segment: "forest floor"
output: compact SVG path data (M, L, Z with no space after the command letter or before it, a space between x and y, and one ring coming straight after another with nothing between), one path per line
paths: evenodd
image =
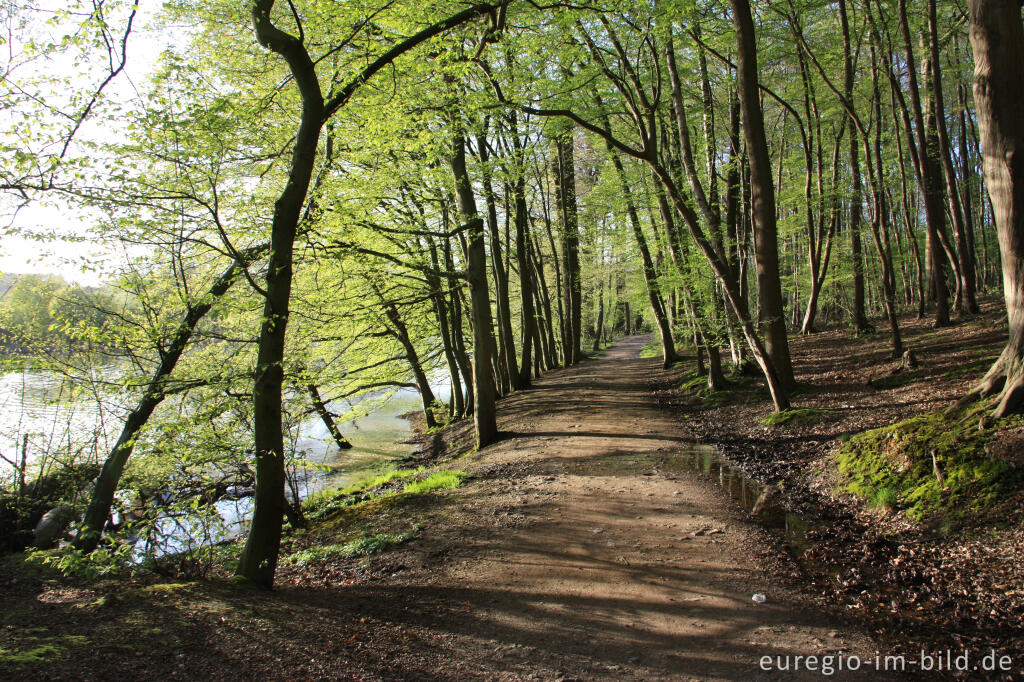
M855 425L840 423L832 412L790 429L768 430L757 421L770 411L753 385L735 390L736 398L709 405L678 389L685 368L662 370L657 360L637 357L649 337L629 337L575 368L555 370L499 404L500 442L477 453L459 453L469 438L469 424L451 426L443 437L454 443L441 466L466 472L464 486L427 495L394 495L353 507L288 540L285 553L373 533L407 533L412 539L369 557L281 564L277 590L266 594L216 578L181 583L154 576L85 582L60 578L7 556L0 564L0 679L81 678L460 679L810 679L822 677L822 657L811 671L764 672L760 657L826 656L856 656L865 662L934 638L893 635L911 607L900 603L881 616L869 584L817 574L813 564L797 561L780 537L758 525L715 482L671 464L696 436L722 447L762 480L788 480L787 497L798 509L820 503L832 531L815 540L828 550L884 560L894 532L909 533L914 547L933 547L925 532L834 498L808 474L844 434L948 403L973 375L945 377L928 387L967 342L999 348L996 318L937 332L908 322L908 338L925 368L905 388L865 389L866 375L884 370L884 335L853 343L835 331L793 341L798 377L808 385L797 404L835 403ZM981 557L972 542L982 542L1002 581L1006 552L1020 556L1019 522L1010 532L951 542L966 557ZM983 562L966 559L974 592L997 591L994 583L977 584ZM1001 620L1007 598L1000 597L990 616L1012 638L1021 628ZM837 679L879 679L872 663L856 674L836 671Z
M793 398L794 408L809 408L807 417L781 426L767 426L762 422L772 411L766 392L758 380L714 394L678 388L687 368L680 368L655 390L663 404L680 419L689 438L712 445L761 482L779 482L788 508L805 516L811 525L801 566L822 597L857 615L879 640L897 643L903 649L997 650L1012 656L1018 680L1024 676L1024 491L1018 490L988 509L949 524L941 515L918 524L897 512L837 493L840 481L835 453L850 435L882 427L919 415L951 407L976 384L1000 353L1006 341L1005 312L1001 301L983 301L981 314L936 330L930 318L903 317L899 320L905 348L913 350L920 364L914 369L897 371L901 362L892 360L889 327L879 319L879 333L853 338L847 329L835 329L804 337L789 337L795 373L801 389ZM985 448L986 454L1009 461L1018 472L1024 467L1024 429L1018 427L999 433Z

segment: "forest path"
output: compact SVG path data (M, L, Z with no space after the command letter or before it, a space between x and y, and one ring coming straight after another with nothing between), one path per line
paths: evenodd
M637 357L649 337L632 337L615 344L603 356L548 373L532 387L502 400L498 410L502 441L449 465L472 475L465 486L428 495L393 495L327 519L313 530L315 544L330 544L362 532L416 531L410 541L369 557L280 565L278 589L268 594L217 580L161 583L157 576L89 583L52 581L37 573L0 576L0 679L194 679L497 680L691 680L819 679L823 672L799 672L761 671L761 657L847 654L868 662L854 679L877 680L872 641L830 616L796 588L802 582L776 539L755 524L709 479L670 467L670 454L687 447L672 413L659 407L647 388L651 380L668 378L657 360ZM42 652L36 662L18 663L10 652ZM757 591L768 595L763 605L750 600Z
M821 673L765 673L758 668L761 657L822 655L842 651L873 659L876 647L865 637L842 627L789 588L793 566L764 531L753 524L715 484L693 473L662 470L657 455L686 447L671 414L657 405L647 389L650 377L661 371L659 360L637 357L650 336L634 336L616 343L601 357L550 373L499 404L499 427L504 438L467 462L477 480L452 493L442 524L431 524L413 544L420 555L429 546L441 560L367 587L363 607L368 614L386 612L391 625L397 611L446 666L433 672L440 677L502 679L611 678L737 680L820 677ZM395 674L427 671L422 648L407 659L396 651ZM767 593L767 603L752 602L754 592Z

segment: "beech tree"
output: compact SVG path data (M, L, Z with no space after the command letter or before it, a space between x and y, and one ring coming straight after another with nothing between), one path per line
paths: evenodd
M237 569L238 574L264 587L272 586L278 555L284 506L284 445L281 421L281 408L285 347L292 279L294 245L300 218L314 171L321 132L330 119L349 102L361 86L396 59L437 35L481 16L489 16L498 9L488 4L474 5L434 23L385 50L346 82L324 94L315 62L305 44L301 17L294 13L297 35L281 30L271 15L275 0L256 0L251 6L253 25L258 42L285 61L300 95L301 109L286 184L275 203L270 232L270 257L263 293L265 301L259 339L253 394L254 420L254 447L256 454L256 492L252 523ZM494 433L484 424L483 444L493 440ZM478 384L476 392L490 398Z
M992 413L999 417L1024 409L1024 150L1024 117L1020 105L1020 93L1024 92L1024 29L1021 18L1021 4L1015 0L970 0L970 43L974 54L974 93L984 165L984 172L999 238L1009 335L1006 347L969 398L999 394L999 401Z

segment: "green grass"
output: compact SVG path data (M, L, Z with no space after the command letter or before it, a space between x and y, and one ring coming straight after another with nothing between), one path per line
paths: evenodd
M457 471L442 470L438 471L423 479L415 480L406 484L403 490L403 494L421 494L438 489L451 489L459 487L462 483L466 476L465 472Z
M415 469L395 469L371 476L340 490L339 493L343 495L350 495L380 487L394 481L409 478L423 472L423 467Z
M1024 474L1005 462L993 459L986 454L984 445L1002 429L1024 425L1024 416L1014 416L999 420L983 431L977 424L988 406L976 405L965 413L949 416L939 412L926 413L894 425L869 431L853 437L843 444L838 452L839 471L843 477L842 489L875 506L886 506L901 511L914 520L968 521L970 517L995 508L1024 485ZM942 480L935 473L936 463Z
M766 426L777 427L789 424L809 421L823 414L830 412L828 408L793 408L770 414L759 421Z
M296 565L304 565L312 563L324 563L344 559L348 559L380 553L389 548L406 542L413 537L411 533L396 534L388 533L380 533L373 535L362 535L346 543L315 546L294 553L282 559L284 563Z
M898 494L893 488L885 487L876 491L873 496L871 502L871 506L876 508L890 510L895 509L898 503Z
M422 494L439 489L458 488L466 477L465 472L444 470L428 473L424 467L414 469L394 469L366 478L359 482L341 489L326 489L309 496L304 502L304 509L308 518L312 520L322 519L336 512L359 504L397 495L411 495ZM398 482L402 485L392 485Z
M639 356L642 358L659 358L663 356L663 351L660 339L656 336L641 350Z

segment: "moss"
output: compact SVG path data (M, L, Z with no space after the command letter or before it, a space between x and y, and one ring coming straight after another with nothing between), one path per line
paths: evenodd
M695 371L689 371L684 377L684 379L680 386L681 390L692 392L698 392L706 386L707 382L706 375L699 374Z
M726 377L727 387L713 391L707 384L707 375L691 370L685 374L680 389L697 399L707 408L729 403L745 403L754 402L760 398L743 391L751 382L750 378L739 373L729 373Z
M25 552L17 552L5 555L0 555L0 574L21 579L51 579L56 577L60 574L55 568L48 564L44 563L41 559L47 556L55 555L58 550L32 550Z
M766 426L777 427L792 423L804 422L809 421L820 415L830 412L828 408L794 408L772 413L760 420L762 424Z
M379 553L390 547L406 542L413 537L411 533L396 534L386 533L380 533L373 535L361 535L354 539L345 543L324 545L311 547L292 554L281 560L285 563L296 564L323 563L343 559L347 559Z
M16 665L28 665L40 663L49 663L58 658L66 658L70 653L70 649L86 647L89 643L89 638L79 635L63 635L46 638L30 634L21 647L0 649L0 662Z
M990 458L985 452L985 444L1002 429L1024 425L1024 417L1016 416L1003 419L983 430L977 424L986 407L979 405L964 413L949 417L941 412L927 413L891 426L865 432L850 439L838 451L838 465L843 478L843 489L870 503L883 502L914 520L965 521L971 516L992 509L1022 486L1024 474L1006 462Z
M998 358L999 354L992 355L990 352L985 352L982 357L961 364L956 367L945 372L942 376L949 378L966 375L980 374L991 367Z
M175 582L171 583L157 583L144 586L137 589L135 592L141 596L170 595L175 593L196 586L194 582Z

